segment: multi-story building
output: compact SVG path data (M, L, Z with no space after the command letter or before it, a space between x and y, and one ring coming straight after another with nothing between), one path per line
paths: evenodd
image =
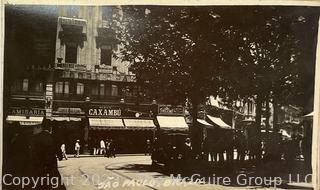
M6 7L6 19L5 68L5 97L8 101L5 107L7 124L31 125L38 124L45 118L45 124L52 126L53 133L58 141L66 143L68 152L73 151L74 142L79 138L84 148L97 146L100 140L112 139L118 142L119 151L141 151L147 138L151 138L155 126L153 120L157 110L156 102L153 97L148 97L148 93L136 83L135 77L129 70L130 63L121 61L114 56L118 51L118 45L114 31L109 25L112 20L121 16L121 8L116 6L103 7L99 6L19 7Z

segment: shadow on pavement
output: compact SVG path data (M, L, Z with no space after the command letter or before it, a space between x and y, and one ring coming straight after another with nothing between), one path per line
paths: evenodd
M239 187L255 188L253 186L268 187L274 187L275 183L277 183L276 187L286 189L313 189L311 186L311 177L308 173L312 172L304 167L303 162L298 161L290 166L283 162L255 163L247 162L242 164L236 163L213 163L199 164L195 163L187 165L172 164L168 166L145 164L128 164L117 167L113 167L112 170L128 171L132 173L154 172L161 173L158 175L152 174L153 177L163 177L173 175L189 180L193 174L197 174L197 178L205 179L205 184L217 184L217 178L222 178L226 177L231 179L231 183L226 186ZM244 182L245 179L248 183L242 184L239 183L239 175ZM269 183L263 183L261 184L259 180L255 181L258 177ZM308 184L308 186L298 185L291 185L291 183L295 183ZM274 181L280 178L281 184L276 181ZM223 183L219 183L219 185L224 185ZM251 178L250 184L248 182Z

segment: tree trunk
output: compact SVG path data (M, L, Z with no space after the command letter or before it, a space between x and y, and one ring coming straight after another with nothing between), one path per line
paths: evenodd
M266 107L265 114L266 118L265 122L266 128L266 138L268 142L269 139L270 122L269 124L270 117L270 107L269 105L270 101L269 97L270 99L269 92L266 98Z
M193 149L196 154L200 152L201 148L201 144L202 140L201 135L201 129L197 122L198 108L199 101L198 98L194 97L191 99L192 109L192 125L190 129L191 140Z
M262 95L260 94L257 95L256 104L256 116L255 120L256 126L255 143L254 141L255 145L257 154L256 156L258 160L261 159L261 125L262 107Z
M275 134L278 133L279 128L278 125L278 109L277 100L275 96L273 98L273 131Z

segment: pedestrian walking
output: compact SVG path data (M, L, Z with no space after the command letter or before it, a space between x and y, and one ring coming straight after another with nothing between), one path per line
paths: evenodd
M62 156L62 160L64 157L67 161L68 159L66 152L65 144L63 143L60 148L61 150Z
M101 155L105 155L106 153L106 146L104 140L101 140L100 143L100 153Z
M108 138L105 142L106 151L105 152L104 156L109 158L111 153L110 152L110 142Z
M117 156L115 155L116 147L114 142L111 138L109 144L110 156L115 158Z
M80 153L80 140L77 140L75 144L75 157L79 157Z

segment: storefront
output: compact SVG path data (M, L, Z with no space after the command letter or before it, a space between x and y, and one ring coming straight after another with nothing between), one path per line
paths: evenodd
M80 140L81 145L84 145L84 138L86 122L85 113L82 108L78 107L68 107L60 106L53 109L51 117L48 117L47 123L52 129L52 134L55 139L56 139L57 143L62 144L63 142L66 146L66 152L70 154L74 154L74 147L76 140ZM84 149L82 147L81 152L82 152L82 154Z
M15 107L11 107L9 111L9 114L6 119L6 125L9 130L19 132L19 130L24 130L26 127L30 133L34 133L35 131L33 130L37 130L36 126L38 126L42 124L45 114L45 109L35 108L29 108Z
M148 139L151 140L155 129L155 126L152 115L149 115L149 112L145 111L138 110L138 108L131 107L123 105L101 105L99 106L91 106L88 110L89 132L89 137L88 144L91 151L95 148L99 148L101 140L112 140L115 144L117 153L143 153L146 142Z

